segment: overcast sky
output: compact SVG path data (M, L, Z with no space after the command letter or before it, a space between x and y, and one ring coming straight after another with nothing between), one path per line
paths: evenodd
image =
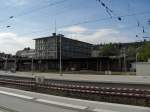
M57 33L63 33L66 37L84 41L89 42L94 44L114 42L130 42L143 40L142 39L143 36L149 36L150 32L150 26L147 24L150 17L150 0L102 0L108 8L109 8L113 11L112 16L117 16L115 17L123 16L121 22L116 18L111 18L111 16L107 13L105 9L98 1L94 0L0 0L0 52L13 53L13 54L18 50L22 49L25 47L29 47L34 48L34 38L43 37L51 35L51 33L55 31L55 22L57 29ZM93 21L85 24L81 24L87 21ZM145 30L142 34L143 29L143 25ZM8 18L13 15L13 18ZM136 13L137 15L132 16ZM8 28L7 26L12 26ZM135 36L138 35L138 37Z

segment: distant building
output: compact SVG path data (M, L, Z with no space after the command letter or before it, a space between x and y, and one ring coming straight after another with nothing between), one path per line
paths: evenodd
M0 54L0 58L9 58L13 56L11 54L1 53Z
M4 53L0 53L0 69L4 69L2 70L6 69L5 70L11 67L11 64L10 66L7 64L8 60L13 58L14 56L11 54L7 54L3 52Z
M33 49L27 48L22 49L24 50L20 50L16 52L16 56L21 57L31 58L35 57L35 50Z
M67 38L60 34L56 35L56 33L53 33L53 35L48 37L39 38L35 39L35 52L36 52L35 54L37 59L59 59L60 53L60 47L61 49L61 55L63 59L74 58L86 58L91 57L91 53L92 47L94 45L84 42L80 41ZM60 39L61 41L61 48L60 45Z

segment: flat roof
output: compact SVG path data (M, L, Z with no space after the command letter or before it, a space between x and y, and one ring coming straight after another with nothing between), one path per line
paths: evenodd
M46 36L48 37L43 37L32 39L34 40L45 39L53 37L51 36Z
M62 34L57 34L59 35L55 35L43 37L33 39L33 40L37 40L50 38L53 38L60 37L58 36ZM75 41L85 43L90 45L94 45L93 44L86 42L78 40L65 37L62 35L62 38L64 38Z

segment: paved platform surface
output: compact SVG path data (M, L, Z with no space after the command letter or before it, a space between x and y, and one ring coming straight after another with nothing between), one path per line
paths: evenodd
M89 75L83 74L63 74L63 76L58 75L60 74L52 73L34 73L34 75L31 74L33 73L27 72L23 72L11 73L9 72L7 73L3 71L0 71L0 75L6 75L21 76L28 77L43 76L46 78L53 79L68 80L83 81L98 82L113 83L119 83L134 84L150 84L150 76L135 76L123 75L125 76L117 75L96 75L90 74L92 75L87 74Z
M0 111L1 109L1 107L5 107L7 111L8 112L150 112L150 108L146 107L142 107L125 105L109 103L100 102L84 100L69 98L43 94L31 92L8 88L0 87ZM5 112L6 111L1 111L3 112Z
M0 104L0 108L3 108L2 112L6 112L4 111L11 112L77 112L77 111L69 109L66 109L64 108L51 105L46 105L41 103L33 102L35 101L30 101L30 98L29 100L25 98L18 98L12 95L11 97L11 95L3 94L1 93L2 91L0 91ZM3 90L3 92L3 93L5 92ZM9 93L8 91L7 93Z

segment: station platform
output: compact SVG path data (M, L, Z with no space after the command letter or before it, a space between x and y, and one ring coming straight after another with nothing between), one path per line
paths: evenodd
M44 94L31 92L8 88L2 87L0 87L0 110L1 110L0 112L150 112L150 108L146 107L133 106L127 105L117 104L92 101L77 99L63 97L50 95L46 95Z
M62 77L60 74L54 73L36 73L32 74L31 72L22 72L12 73L8 72L0 71L0 75L16 76L27 77L44 76L46 78L51 79L62 80L79 81L95 82L108 83L112 83L129 84L145 84L149 85L150 83L150 76L140 76L124 75L101 75L85 74L62 74Z

